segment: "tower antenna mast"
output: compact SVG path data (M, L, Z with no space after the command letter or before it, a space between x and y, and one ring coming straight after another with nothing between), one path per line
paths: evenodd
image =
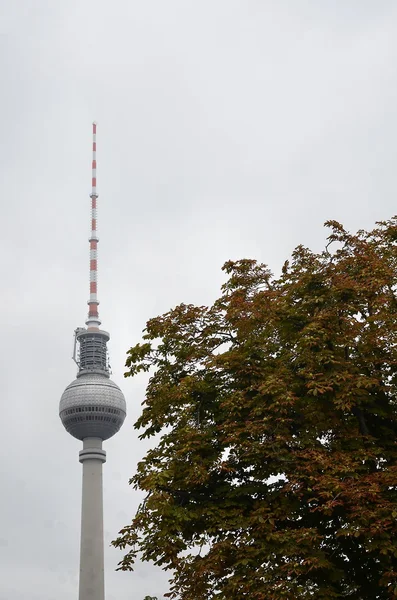
M91 235L89 240L90 246L90 292L88 304L89 308L87 321L86 322L87 328L91 328L98 329L101 323L99 319L98 308L99 303L97 295L97 291L98 279L97 274L98 250L97 223L97 201L98 197L97 190L97 175L96 171L97 167L96 158L96 132L97 126L95 121L92 125L92 190L90 195L91 199Z

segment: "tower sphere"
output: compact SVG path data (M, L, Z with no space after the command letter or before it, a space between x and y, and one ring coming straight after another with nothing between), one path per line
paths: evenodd
M59 414L65 428L71 435L80 440L95 437L105 440L117 433L126 418L126 404L124 396L119 387L105 375L95 373L91 374L87 373L80 376L67 386L60 400Z

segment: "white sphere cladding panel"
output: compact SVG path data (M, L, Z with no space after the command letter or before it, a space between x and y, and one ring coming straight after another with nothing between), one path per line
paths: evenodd
M126 416L126 402L123 394L118 386L104 375L96 374L83 374L71 383L65 390L60 401L59 414L65 428L74 437L81 440L88 437L97 437L105 440L113 436L121 428Z

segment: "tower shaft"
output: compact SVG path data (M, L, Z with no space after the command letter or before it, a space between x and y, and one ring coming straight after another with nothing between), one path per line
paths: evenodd
M79 454L79 460L83 464L82 487L82 505L81 528L80 563L79 600L104 600L105 595L104 580L104 549L103 526L103 497L102 474L102 465L106 460L106 453L102 449L102 440L98 438L85 438L83 442L83 449Z

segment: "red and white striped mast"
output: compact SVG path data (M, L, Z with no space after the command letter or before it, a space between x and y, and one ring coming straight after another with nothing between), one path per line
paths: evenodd
M86 323L88 329L99 329L101 322L99 319L98 308L99 302L97 296L97 248L98 244L97 229L97 183L96 170L97 166L96 161L96 131L97 125L93 121L92 130L93 139L92 144L92 190L90 195L91 199L91 235L89 240L90 244L90 294L88 304L89 308L88 317Z

